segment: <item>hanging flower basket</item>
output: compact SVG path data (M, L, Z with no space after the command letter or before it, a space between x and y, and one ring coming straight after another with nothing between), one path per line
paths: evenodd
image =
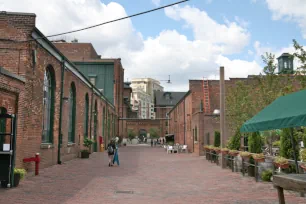
M274 165L283 169L285 169L289 168L289 164L287 159L283 157L276 157L274 161Z
M265 162L265 156L262 154L255 154L251 156L253 157L253 158L256 162L260 163L258 162Z
M229 155L234 157L238 155L239 155L239 151L235 150L230 150L229 153Z
M229 149L225 148L221 148L221 151L222 155L227 155L229 153Z

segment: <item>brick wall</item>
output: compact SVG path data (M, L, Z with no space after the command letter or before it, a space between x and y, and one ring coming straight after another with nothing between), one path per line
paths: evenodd
M16 103L16 109L10 109L10 112L15 112L18 117L17 129L16 166L29 169L33 169L34 164L25 164L21 161L26 157L32 157L38 152L41 156L41 168L56 164L57 162L59 127L61 80L61 62L48 51L39 44L34 41L23 43L16 43L9 40L26 40L31 39L32 32L35 31L35 16L26 14L10 14L0 13L0 32L1 36L0 47L0 66L12 73L24 77L25 82L9 80L1 75L0 80L0 98L11 99L11 104ZM111 114L116 115L115 110L109 105L98 95L92 93L92 89L73 73L69 69L65 69L63 97L68 97L70 89L71 83L74 83L76 88L76 111L75 134L75 144L68 144L68 111L69 105L68 101L64 100L62 108L62 132L63 136L61 150L61 157L62 161L66 161L78 156L80 149L83 149L85 97L88 92L89 100L89 123L91 120L91 132L89 136L93 135L94 130L93 126L94 122L91 110L91 101L97 102L98 115L97 116L97 137L102 135L103 126L102 121L103 116L102 112L104 106ZM55 87L53 141L49 148L41 145L42 138L43 104L43 86L44 74L47 67L54 69ZM34 66L31 50L36 50L37 61ZM108 142L108 138L113 132L108 132L106 127L104 142ZM14 90L8 95L4 90ZM8 103L2 100L3 105Z

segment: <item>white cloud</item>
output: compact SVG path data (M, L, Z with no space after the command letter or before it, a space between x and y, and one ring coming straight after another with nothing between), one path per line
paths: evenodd
M91 42L99 53L106 57L121 57L123 65L125 69L125 78L144 77L153 77L160 80L166 80L170 74L173 84L164 84L166 89L179 91L188 89L188 79L201 79L205 77L213 78L219 74L217 70L219 66L225 66L226 74L227 77L241 77L258 73L260 69L258 64L255 61L231 60L223 55L241 52L249 42L250 35L246 28L235 22L227 22L223 24L218 23L208 16L207 12L187 6L182 7L176 7L165 10L166 15L175 20L183 20L192 30L194 34L194 40L189 40L186 36L181 34L175 30L166 30L162 31L156 36L152 36L146 39L143 38L140 32L136 31L130 19L69 35L69 38L78 38L80 42ZM41 0L34 3L30 0L18 1L20 0L0 0L0 10L5 10L19 12L32 12L37 14L37 27L45 34L51 34L79 28L115 19L127 15L125 9L118 3L103 4L100 0Z
M162 0L152 0L152 3L156 6L160 6L160 1Z
M306 1L304 0L266 0L268 7L272 12L274 21L275 20L280 20L282 19L289 20L293 21L297 23L301 29L304 38L306 38Z
M165 12L167 16L175 20L184 20L188 26L189 26L193 29L194 37L197 40L214 43L216 45L218 44L219 49L225 54L239 53L249 42L250 35L248 31L244 28L240 26L235 22L227 22L227 25L223 24L220 24L209 17L207 13L196 8L188 6L183 7L175 6L174 7L166 8Z

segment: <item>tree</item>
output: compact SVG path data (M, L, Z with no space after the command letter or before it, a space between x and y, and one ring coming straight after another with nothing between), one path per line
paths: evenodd
M260 132L254 132L250 134L249 133L248 140L249 152L254 153L261 153L262 151L262 139L260 134L258 133Z
M219 131L215 131L214 136L214 146L216 147L220 147L220 132Z
M150 137L154 139L155 139L159 137L158 129L156 128L151 128L149 129Z
M135 134L133 130L132 129L128 129L128 137L131 141L132 140L135 138Z
M241 145L241 134L239 130L237 130L235 135L230 137L227 143L227 148L233 150L239 150Z
M293 150L291 141L290 128L287 128L283 129L281 134L280 141L280 156L284 157L288 159L294 159L293 154ZM294 141L296 145L295 154L296 154L296 158L299 158L298 142L298 135L296 131L294 131Z

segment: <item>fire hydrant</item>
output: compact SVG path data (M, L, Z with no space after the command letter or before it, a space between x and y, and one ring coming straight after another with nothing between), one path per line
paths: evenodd
M24 158L23 161L24 162L35 162L35 175L39 175L39 166L40 160L39 153L36 153L35 157L28 158Z

